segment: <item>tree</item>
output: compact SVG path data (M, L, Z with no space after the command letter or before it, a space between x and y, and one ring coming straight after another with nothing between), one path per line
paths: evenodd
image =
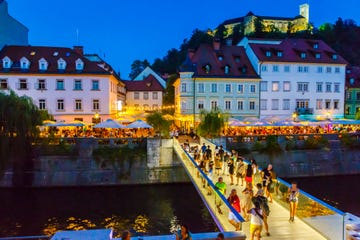
M224 24L220 24L216 30L214 38L219 40L222 44L223 43L225 38L228 34L228 31Z
M43 121L50 118L47 112L40 111L37 106L33 104L32 99L26 96L18 97L12 90L10 94L0 93L0 174L11 162L13 171L13 186L22 186L30 183L32 179L26 179L24 172L32 169L32 158L34 157L32 145L35 142L39 135L39 131L37 126L41 125Z
M204 111L201 112L200 117L200 124L198 125L197 132L199 135L204 137L211 138L217 137L221 135L221 131L222 131L225 125L225 122L227 117L219 110L212 110L208 112L204 110Z
M147 67L151 65L150 64L146 59L142 61L140 60L135 60L131 65L131 71L129 75L129 78L132 80L139 74Z
M264 33L264 26L261 18L257 17L254 21L254 31L251 35L255 37L263 37Z
M235 25L233 29L233 31L231 35L232 39L232 44L235 45L244 37L244 24L242 23Z
M170 128L171 124L171 121L166 120L161 113L157 111L148 115L146 118L147 123L149 123L154 129L157 133L160 133L160 137L161 136L169 137Z

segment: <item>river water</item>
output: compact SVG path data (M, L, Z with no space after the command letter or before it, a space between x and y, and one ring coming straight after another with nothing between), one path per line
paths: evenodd
M154 235L169 234L178 223L187 223L190 227L192 232L205 232L218 230L210 215L192 184L145 185L106 187L48 188L8 189L0 189L0 237L11 236L22 236L52 234L58 230L75 230L94 228L115 228L115 233L119 233L125 229L129 229L140 234L149 234ZM296 180L301 189L342 210L360 216L360 194L358 184L360 180L360 175L309 177L305 178L285 179L289 181Z

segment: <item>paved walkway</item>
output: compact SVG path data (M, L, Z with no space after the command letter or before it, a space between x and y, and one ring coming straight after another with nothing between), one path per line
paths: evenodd
M300 219L296 218L294 223L289 223L289 211L275 201L273 203L269 203L270 209L270 215L268 219L270 236L265 236L264 229L262 236L266 239L273 239L282 240L280 239L308 240L327 239L320 234ZM179 155L186 170L194 185L197 189L201 197L208 208L214 219L221 230L226 231L234 231L234 227L227 221L228 209L224 204L222 207L223 214L221 215L216 211L215 202L216 193L207 196L208 190L207 186L203 187L202 178L197 174L198 170L188 158L182 149L174 143L175 149ZM241 201L245 197L241 194L244 187L234 185L230 186L230 177L223 175L224 182L227 184L227 192L225 198L227 198L232 188L236 189ZM242 230L245 240L245 235L249 236L249 222L244 222L242 225ZM217 175L213 175L213 183L215 183L218 177ZM273 200L276 200L276 195Z

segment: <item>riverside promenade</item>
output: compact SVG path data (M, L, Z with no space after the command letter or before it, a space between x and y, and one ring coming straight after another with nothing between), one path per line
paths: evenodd
M297 240L308 239L332 239L336 240L345 239L346 234L345 225L351 222L351 215L342 212L327 205L323 206L321 201L316 202L316 198L309 199L312 205L309 210L310 217L296 217L294 223L289 223L289 211L287 206L280 202L280 196L274 194L272 203L269 203L270 213L268 220L270 236L266 236L263 229L262 237L266 239L293 239ZM195 187L209 210L215 221L221 231L234 231L235 229L228 221L228 213L233 210L227 202L226 199L232 189L236 189L241 201L244 197L242 194L243 186L230 185L230 178L226 174L222 176L227 186L227 190L225 196L221 196L217 191L214 186L219 176L215 174L211 180L207 175L198 167L191 154L184 150L180 141L174 140L174 148ZM241 215L239 218L242 222L242 238L238 239L244 239L249 237L249 231L250 223L245 221ZM215 205L215 198L220 196L223 202L222 209L223 214L219 214ZM208 195L210 187L213 194ZM214 145L212 144L212 151L214 154ZM210 145L210 142L206 142L206 145ZM304 194L305 198L310 195ZM234 176L234 183L236 181Z

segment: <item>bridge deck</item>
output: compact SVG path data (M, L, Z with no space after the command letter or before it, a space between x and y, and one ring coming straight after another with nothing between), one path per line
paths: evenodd
M276 202L276 197L275 195L273 203L269 203L270 209L271 211L268 220L270 236L266 236L264 229L261 235L267 239L281 239L308 240L327 239L300 219L296 218L294 223L289 223L289 211ZM227 207L223 205L222 208L223 214L219 214L216 208L214 199L216 194L207 195L208 191L207 186L203 187L202 177L196 175L198 171L191 161L187 160L187 156L181 148L174 147L180 157L185 168L194 185L197 189L201 197L204 201L217 224L222 231L234 231L234 227L228 222L228 211ZM244 187L234 185L230 186L230 177L223 175L224 182L227 184L227 193L225 197L226 199L232 188L236 189L241 201L245 197L241 194ZM250 222L242 222L242 232L249 237L249 232ZM215 173L212 180L215 183L218 177ZM330 225L328 229L332 229Z

